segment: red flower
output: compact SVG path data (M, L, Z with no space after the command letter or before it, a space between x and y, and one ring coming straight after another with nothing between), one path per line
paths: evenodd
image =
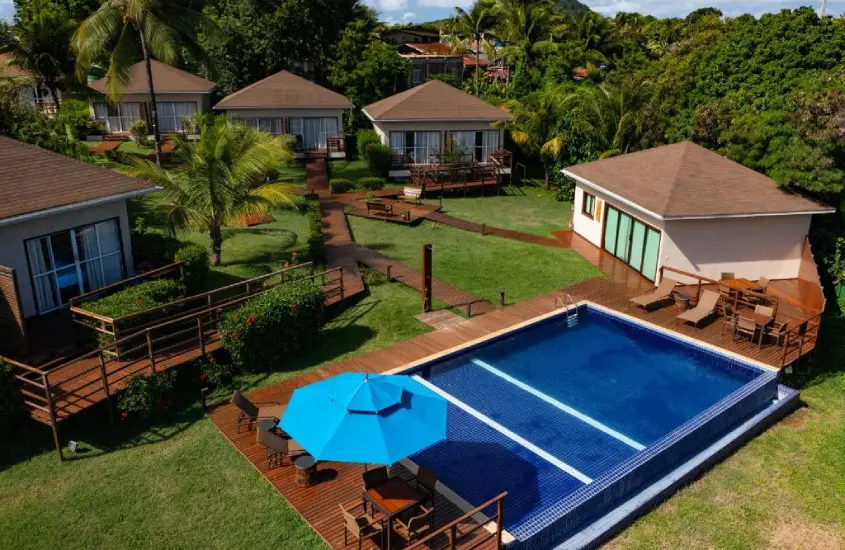
M209 363L213 363L212 364L216 363L216 360L214 356L209 356L208 359Z
M136 305L140 306L141 304L141 303L140 299L136 299L136 302L135 300Z
M230 330L228 329L227 328L224 332L224 335L228 336L230 334Z
M291 266L290 262L286 262L284 265L284 268L290 268Z
M253 314L249 316L247 320L247 324L251 325L252 324L256 321L255 315Z
M267 287L268 286L268 282L266 281L262 283L263 288L264 287Z
M238 336L238 335L237 331L234 331L232 334L232 336L236 339L240 338Z
M122 420L126 420L128 417L128 412L124 411L122 412L121 413L121 418Z
M292 304L292 307L293 311L297 311L298 309L298 305L296 304Z
M292 256L293 258L297 258L298 254L295 250L293 253L292 251Z
M207 380L207 375L205 374L201 374L200 376L200 380L204 382Z
M233 316L233 320L235 321L239 321L239 316L240 315L236 314Z

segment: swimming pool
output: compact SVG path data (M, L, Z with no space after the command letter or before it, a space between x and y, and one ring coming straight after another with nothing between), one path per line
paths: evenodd
M450 401L447 439L413 456L412 461L430 467L447 487L475 506L506 490L505 529L516 539L513 545L522 548L549 548L563 542L629 500L778 399L779 389L774 371L591 304L581 304L570 319L561 312L415 367L407 371Z

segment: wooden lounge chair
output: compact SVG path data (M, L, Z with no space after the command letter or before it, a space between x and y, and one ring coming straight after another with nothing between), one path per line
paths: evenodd
M308 454L306 450L293 440L283 438L269 431L259 428L257 435L257 440L258 444L265 447L267 452L268 467L282 466L287 458L291 463L294 458Z
M708 317L716 313L718 304L721 297L719 293L708 290L704 290L697 304L694 308L684 312L677 316L677 321L688 322L697 327L699 323Z
M238 424L238 433L244 424L250 430L259 419L274 419L280 421L287 406L278 402L272 403L253 403L236 390L232 395L231 403L239 409Z
M630 299L629 305L632 304L639 306L645 309L656 305L670 298L674 288L680 283L670 278L663 278L658 287L639 296Z
M433 508L428 508L420 505L418 508L411 508L408 512L397 517L396 530L409 544L423 537L433 527Z
M344 531L344 546L348 545L348 535L351 534L358 543L358 550L362 548L363 541L379 537L380 541L379 546L384 546L384 537L385 531L383 522L374 518L370 515L366 513L356 516L351 512L361 505L358 505L347 510L343 505L339 504L343 519Z

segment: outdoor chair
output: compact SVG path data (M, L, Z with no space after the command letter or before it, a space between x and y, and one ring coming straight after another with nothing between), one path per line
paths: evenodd
M639 296L630 299L629 306L632 304L642 307L644 309L654 306L670 298L674 288L680 283L670 278L663 278L658 287Z
M718 302L717 307L717 311L722 317L722 325L721 334L724 334L725 327L729 327L732 332L734 330L737 320L736 313L733 307L733 303L729 300L725 300L723 295L723 299Z
M677 320L681 322L688 322L697 327L700 322L712 315L716 313L717 305L721 298L719 293L708 290L704 290L695 308L686 311L677 316Z
M770 283L769 279L765 277L761 276L758 280L758 285L762 293L765 293Z
M724 281L727 280L731 280L736 279L735 273L733 272L722 272L720 276L720 280Z
M231 403L239 409L239 413L237 421L238 425L238 433L244 424L250 430L259 419L274 419L278 421L283 417L286 405L276 402L268 403L253 403L239 392L235 390L232 397Z
M364 491L367 491L380 485L388 481L389 477L387 467L383 466L377 468L365 471L362 475L364 486Z
M437 477L435 473L424 466L420 465L414 480L415 482L416 488L425 494L424 501L429 501L433 507L434 504L435 488L437 481Z
M769 306L757 305L754 310L755 314L763 316L774 317L774 308Z
M267 452L268 467L280 466L284 465L285 458L292 462L293 458L308 454L307 451L292 439L286 439L259 427L257 434L257 440L258 444L265 447Z
M734 331L734 343L738 336L748 336L752 345L757 331L757 323L752 319L746 318L740 315L737 319Z
M357 505L348 510L339 504L343 519L344 531L344 546L348 545L348 535L351 534L354 539L358 541L358 549L360 550L364 541L378 537L379 539L379 546L384 546L384 537L385 531L383 522L374 518L366 512L357 516L351 512L362 505Z
M790 329L788 320L780 323L776 320L765 329L765 336L774 337L777 346L782 346L781 341L788 333Z
M433 517L434 509L420 506L417 508L410 508L408 512L397 517L396 530L409 544L423 537L431 529L434 524Z

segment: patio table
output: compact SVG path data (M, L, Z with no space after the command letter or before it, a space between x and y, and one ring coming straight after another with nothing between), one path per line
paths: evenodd
M720 281L721 284L739 292L758 292L762 289L757 282L742 278L736 279L728 279Z
M391 550L392 526L392 519L401 513L421 503L424 496L401 478L393 477L384 483L365 492L363 496L364 500L370 503L387 518L387 537L386 546L387 550Z
M741 312L738 316L754 321L758 328L760 334L759 339L759 346L761 349L765 330L765 327L774 322L775 318L772 316L751 312ZM752 345L753 343L753 337L752 339Z

